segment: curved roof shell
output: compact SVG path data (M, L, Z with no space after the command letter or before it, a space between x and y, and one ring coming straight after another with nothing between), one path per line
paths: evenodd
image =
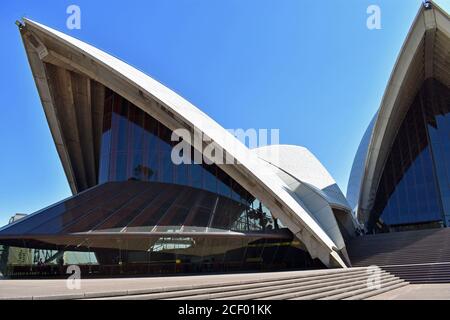
M379 182L381 178L386 160L389 154L400 126L415 96L425 80L434 78L450 88L450 28L450 16L431 1L429 6L422 6L417 15L401 50L391 75L380 106L373 125L373 129L370 133L370 139L365 157L359 157L364 159L364 167L360 184L357 214L360 221L367 222L371 210L374 204Z
M99 146L102 93L106 87L116 92L146 112L172 130L183 128L195 134L203 134L218 148L224 150L225 155L236 160L237 165L219 165L222 169L268 207L276 218L280 218L293 234L303 242L313 258L319 258L325 265L345 267L346 265L340 256L339 247L288 191L289 187L276 175L267 170L266 164L254 154L230 133L196 107L174 92L142 72L122 61L86 43L31 20L24 19L25 25L21 27L21 33L51 132L73 194L96 185ZM204 146L193 146L202 152Z
M331 206L347 211L351 210L349 205L345 197L334 179L326 169L314 155L307 149L301 146L289 145L271 145L251 150L259 156L259 157L281 169L298 180L309 185L317 191Z
M321 227L343 252L343 256L349 261L345 251L345 244L341 229L337 220L340 220L342 228L346 229L345 233L349 235L353 235L356 228L350 207L340 189L330 174L314 155L307 149L303 147L291 145L272 145L258 148L252 150L259 157L269 164L277 176L289 186L289 190L293 193L293 197L300 203L317 222ZM335 216L335 212L339 212L345 214L343 215Z

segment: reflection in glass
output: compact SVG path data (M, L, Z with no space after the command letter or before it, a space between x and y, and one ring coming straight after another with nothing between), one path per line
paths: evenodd
M74 250L94 253L97 264L81 265L83 275L103 275L164 274L199 272L221 272L245 270L278 270L293 268L323 267L316 259L312 259L304 247L294 244L293 235L274 218L268 208L216 165L198 164L174 165L171 160L171 150L175 142L170 141L171 131L155 119L113 92L107 91L105 97L105 106L99 168L99 185L25 218L21 222L0 231L0 236L15 236L10 240L4 240L6 244L58 251ZM47 275L52 274L53 268L41 266L37 272L28 266L16 266L8 271L9 275L26 274L31 270L36 274Z
M450 225L450 206L448 198L450 182L450 116L449 112L450 104L450 96L448 88L434 79L428 79L413 102L399 130L386 163L379 185L369 224L369 230L389 231L406 230L413 228L438 227L444 224Z

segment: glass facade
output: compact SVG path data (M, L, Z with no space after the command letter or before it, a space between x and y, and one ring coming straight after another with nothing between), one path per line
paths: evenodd
M444 225L450 226L450 207L449 202L450 182L450 96L448 88L434 79L426 81L413 102L400 127L385 166L378 189L374 206L369 221L368 229L382 231L397 231L417 228L438 227Z
M450 228L450 93L448 88L437 81L429 81L426 85L426 94L424 98L424 105L428 106L424 111L429 139L433 155L435 174L437 179L438 191L440 196L445 225Z
M206 227L210 213L214 206L219 211L228 206L240 207L241 213L232 218L225 212L219 212L211 222L211 228L230 230L236 228L242 231L270 230L279 229L278 221L273 218L269 210L257 199L249 193L215 164L193 164L185 164L175 165L171 159L172 147L179 142L171 141L172 131L152 117L120 96L109 91L105 99L104 122L99 179L100 184L106 182L131 180L164 183L188 187L179 196L185 197L185 204L181 198L179 207L189 208L193 207L206 208L204 213L199 212L197 217L187 219L188 212L179 212L172 216L161 217L159 221L152 222L158 225L158 230L164 230L164 226L173 225L199 227ZM198 190L204 190L200 193L206 195L202 200L194 201L190 194ZM167 205L173 205L173 201L178 194L167 196ZM222 205L215 204L218 198L224 199ZM192 147L191 155L193 159L195 151ZM141 221L135 225L142 225ZM224 219L229 219L225 224Z
M226 232L231 231L257 234L277 234L280 229L275 222L268 211L257 210L226 197L203 190L185 186L154 182L126 181L124 182L108 182L45 210L9 227L2 231L3 235L23 234L32 235L86 233L155 233L178 232Z
M264 205L215 164L187 164L175 165L171 160L172 147L178 142L171 142L171 131L155 119L112 91L108 91L105 96L104 118L100 157L99 185L25 218L20 222L0 230L0 237L12 238L1 242L7 245L59 251L76 251L93 252L98 263L81 265L84 273L98 275L206 272L215 271L302 269L322 266L320 262L311 258L306 249L271 213ZM25 274L31 269L45 274L47 266L14 266L10 274Z

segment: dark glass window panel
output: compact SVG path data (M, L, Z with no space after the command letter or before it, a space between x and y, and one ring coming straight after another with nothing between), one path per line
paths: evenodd
M151 173L146 169L148 168L143 167L143 155L142 150L135 150L133 154L132 165L131 167L132 171L132 177L138 180L148 180L148 175Z
M144 190L137 198L130 202L130 204L122 208L117 211L102 223L94 229L97 230L112 229L121 229L125 227L141 212L150 205L157 196L162 192L160 188L154 187L156 186L150 183Z
M217 181L218 179L217 188L218 188L217 192L222 195L228 197L232 198L231 183L231 179L224 171L219 168L217 170Z
M266 230L273 230L277 229L277 227L274 219L269 209L263 205L262 206L262 211L265 217L266 224L265 227Z
M163 219L162 219L158 222L158 226L156 231L167 231L167 229L163 228L160 227L162 226L170 226L175 227L176 230L180 230L183 223L187 217L191 209L190 208L178 205L173 205L171 206L170 206L165 215Z
M208 191L216 193L217 191L217 183L215 166L206 166L207 169L203 171L203 188Z
M258 230L263 229L265 222L264 218L249 219L246 210L246 206L251 206L255 198L231 178L222 170L215 165L199 164L190 164L174 165L171 159L171 151L176 142L171 141L171 131L149 115L118 95L111 92L108 99L104 120L104 131L101 156L101 181L125 181L131 179L143 181L157 181L165 183L189 186L218 194L242 203L242 207L238 208L235 202L227 209L217 208L228 215L222 221L216 220L216 226L231 228L242 231L247 229ZM137 228L140 222L147 226L158 224L157 216L160 220L165 213L157 210L143 210L136 218L131 221L131 228ZM204 197L203 201L210 200L208 204L202 203L196 204L198 198L183 206L188 208L199 207L206 207L212 212L216 197ZM196 218L193 214L192 219L203 226L205 218ZM191 152L192 161L194 158L195 152L192 147ZM166 210L170 208L163 205L162 209ZM174 197L172 203L180 200ZM171 201L163 202L159 204L165 204ZM188 219L189 214L184 218Z
M280 246L279 240L277 239L266 239L265 245L263 250L261 254L261 257L265 265L270 266L272 266L274 262L275 258L275 256Z
M443 219L442 196L437 189L443 176L447 179L441 164L450 163L444 159L436 160L441 157L438 150L440 141L435 132L439 121L436 117L436 93L441 87L444 93L448 95L448 88L444 88L434 80L427 80L412 104L400 128L383 172L377 193L370 224L373 226L375 220L379 218L384 223L389 226L401 225L439 221Z
M232 213L237 211L238 213L241 208L240 204L233 205L232 201L227 199L222 198L218 201L218 205L214 212L211 223L211 228L219 229L223 230L227 230L231 229Z
M148 166L143 167L143 169L145 173L145 180L152 181L159 181L159 175L158 166L159 160L157 154L151 154L149 155L148 162Z
M192 164L191 166L190 164L191 172L191 185L192 187L202 189L203 187L202 180L203 182L203 176L202 178L203 172L203 168L198 164Z
M214 270L221 268L224 261L225 253L227 249L227 238L205 238L203 245L203 252L202 254L203 258L202 260L206 262L211 264L211 269Z
M212 213L212 210L207 208L201 207L193 207L192 212L184 224L185 226L202 227L207 227Z
M107 219L107 217L115 213L115 212L128 204L128 202L133 201L140 191L142 187L140 184L131 183L126 185L121 192L110 198L105 201L100 202L97 207L87 212L76 219L75 219L65 227L63 231L68 233L75 232L84 232L91 231L94 227L99 225Z
M231 198L236 201L240 201L241 197L242 187L237 183L233 180L230 181L231 187Z
M450 189L450 93L448 87L435 80L427 80L426 100L427 106L432 106L427 109L427 128L429 133L435 167L439 193L441 199L441 203L445 218L444 220L447 226L450 226L450 201L449 197Z
M243 264L246 251L247 247L247 241L246 239L238 238L229 238L227 244L230 249L226 252L224 259L224 262L230 266L230 267L234 267L233 266L238 268Z
M176 175L175 183L182 185L190 185L189 180L189 173L188 168L189 170L189 165L181 164L179 165L175 165Z
M158 225L166 226L170 225L173 226L178 225L182 225L186 218L189 212L189 208L193 206L195 202L195 196L196 194L193 189L185 188L184 191L179 194L174 203L167 211L163 217L158 223Z
M169 129L160 123L158 121L158 135L163 142L170 147L170 146L174 145L174 142L171 141L171 137L172 133Z
M265 243L265 239L260 240L249 243L249 244L246 251L245 262L248 263L261 263L263 262L262 253L264 249Z
M101 185L70 199L59 205L56 205L49 209L44 209L42 217L29 217L37 220L36 221L32 230L28 230L29 233L40 234L48 234L61 232L63 228L74 220L98 206L103 201L109 201L109 198L115 195L120 190L117 184L112 183L112 184Z
M102 134L102 149L100 162L99 175L99 183L103 183L109 180L110 160L110 148L111 130L108 130Z
M166 212L170 207L176 199L179 193L179 190L173 189L168 189L159 196L151 205L146 208L134 219L129 223L128 228L134 228L144 226L155 226L160 219Z
M123 99L121 102L119 114L115 113L113 114L113 118L116 117L117 119L115 123L113 124L117 124L117 143L116 147L118 152L128 152L128 146L129 134L128 130L129 122L127 116L128 105L127 101Z
M134 106L131 109L131 116L130 114L131 126L132 142L133 150L140 150L144 149L144 127L143 129L144 114L140 112L138 108Z
M6 230L2 230L2 234L10 235L13 234L21 234L30 233L32 229L36 228L47 221L62 214L66 211L67 205L64 203L54 205L49 208L45 209L30 216L22 219L19 224L18 222L13 225L4 227ZM48 233L45 229L40 233Z
M243 210L235 212L232 212L231 223L230 229L234 231L242 232L246 232L249 231L249 221L247 213L247 208L243 207Z
M263 230L264 228L264 217L261 211L253 209L248 209L247 212L248 219L249 225L249 229L252 231L256 231Z
M172 161L171 160L170 150L171 150L169 145L163 143L160 147L159 160L159 170L158 181L168 183L174 183L174 175L175 167Z
M115 172L115 180L118 181L122 181L127 180L127 171L128 157L127 153L120 152L122 153L116 153L115 156L116 161Z
M216 202L219 201L219 197L216 194L208 192L204 192L203 194L204 194L200 199L198 203L198 206L209 209L212 211L216 206Z

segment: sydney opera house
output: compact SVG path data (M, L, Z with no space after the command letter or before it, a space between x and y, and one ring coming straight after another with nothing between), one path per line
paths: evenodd
M203 112L174 92L130 65L88 44L28 19L19 24L20 32L50 130L73 196L25 217L0 229L0 245L53 251L50 261L64 252L85 252L96 258L83 266L94 274L146 274L325 268L347 268L353 264L349 243L364 234L401 232L408 230L443 228L450 226L450 21L448 14L433 4L421 8L402 48L388 84L380 107L363 138L355 158L345 197L332 177L311 152L300 146L274 145L250 149ZM208 137L208 142L190 145L191 156L204 151L207 144L236 160L233 164L214 161L176 164L171 160L171 151L176 143L171 136L178 129ZM26 266L13 266L8 272L24 272Z

